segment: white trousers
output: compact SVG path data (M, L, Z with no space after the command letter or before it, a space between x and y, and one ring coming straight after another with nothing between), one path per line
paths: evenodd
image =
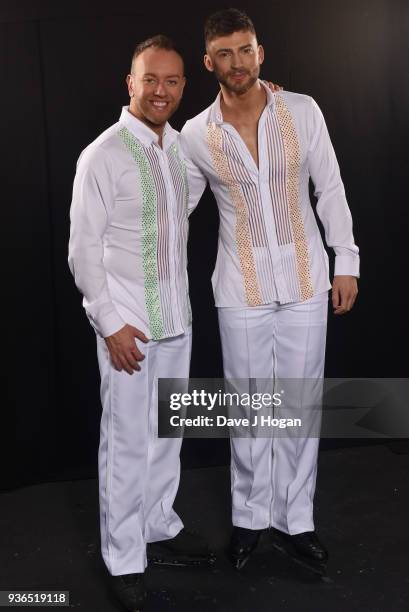
M281 305L276 302L270 305L251 308L218 308L225 378L306 378L315 379L322 378L324 374L326 331L328 304L328 291L301 302ZM232 525L252 529L261 529L272 526L292 535L314 530L313 513L313 500L315 489L319 438L273 437L266 438L231 438Z
M141 363L141 370L130 375L124 371L119 372L112 366L105 340L97 337L97 350L101 379L101 399L103 407L100 430L99 461L99 481L101 544L102 555L109 572L113 575L143 572L146 566L146 543L174 537L184 525L172 508L179 484L181 439L158 439L157 434L157 378L188 378L191 348L191 332L175 337L145 344L137 342L145 357Z

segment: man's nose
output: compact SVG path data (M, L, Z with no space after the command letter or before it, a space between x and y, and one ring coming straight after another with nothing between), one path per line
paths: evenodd
M155 95L162 96L162 97L166 95L166 90L163 84L163 83L158 82L155 88L154 93Z
M241 56L239 54L236 54L232 55L231 63L231 67L235 69L239 69L243 67L243 64Z

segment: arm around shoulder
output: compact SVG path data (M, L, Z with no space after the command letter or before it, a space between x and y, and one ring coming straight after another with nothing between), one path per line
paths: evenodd
M187 122L181 132L179 138L181 152L183 157L186 169L189 189L189 194L188 215L190 215L197 206L206 187L207 182L206 178L197 164L194 159L192 141L194 137L190 129L189 122Z

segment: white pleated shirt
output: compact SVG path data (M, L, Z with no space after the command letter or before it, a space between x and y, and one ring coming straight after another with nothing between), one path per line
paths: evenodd
M258 141L259 163L258 167L240 135L232 125L223 121L219 95L211 106L186 123L181 133L181 145L188 171L190 195L189 211L196 206L208 181L218 204L220 219L218 253L212 280L216 306L223 307L257 306L273 302L286 303L303 301L330 288L328 259L309 198L309 180L311 176L318 200L317 213L324 227L326 243L335 250L335 275L359 275L359 251L354 241L351 216L337 161L323 116L316 102L309 96L283 91L273 94L265 85L267 102L258 124Z
M158 144L158 136L124 107L118 122L106 130L81 153L77 165L70 215L69 265L77 286L83 295L83 304L92 325L101 336L108 337L128 323L143 331L147 337L156 340L181 334L187 331L191 322L191 317L188 293L186 250L188 231L187 207L188 201L188 187L185 167L178 148L178 133L166 123L163 138L163 149Z

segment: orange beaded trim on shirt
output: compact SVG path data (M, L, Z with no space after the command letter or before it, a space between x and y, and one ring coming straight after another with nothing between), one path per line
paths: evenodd
M286 182L287 194L287 198L294 241L298 276L300 286L301 296L303 301L312 297L313 293L312 283L310 273L310 265L308 249L304 226L301 215L299 199L299 188L300 152L298 139L294 124L289 110L281 95L276 95L276 110L283 139L285 149L287 170L287 178Z
M232 175L222 145L222 130L213 123L209 123L207 130L207 140L209 149L215 169L221 181L228 187L231 199L236 209L236 240L241 269L243 277L247 304L250 306L257 306L262 304L262 300L257 278L251 243L248 219L247 206L239 185Z

